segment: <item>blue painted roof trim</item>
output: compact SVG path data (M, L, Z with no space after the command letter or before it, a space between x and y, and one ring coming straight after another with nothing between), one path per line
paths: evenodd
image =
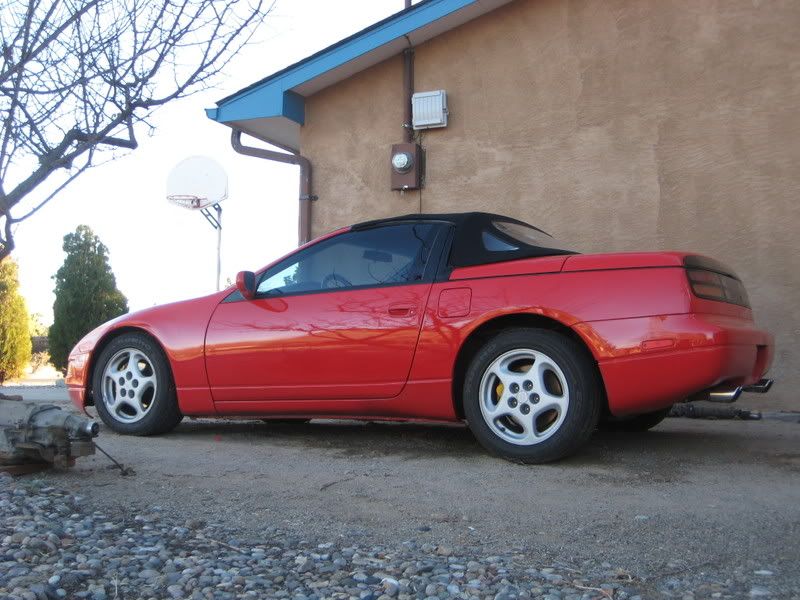
M221 123L251 119L277 117L285 117L299 124L304 125L304 97L290 90L296 86L313 79L352 60L476 2L478 0L424 0L410 8L395 14L325 49L263 79L219 101L216 108L206 109L207 117Z

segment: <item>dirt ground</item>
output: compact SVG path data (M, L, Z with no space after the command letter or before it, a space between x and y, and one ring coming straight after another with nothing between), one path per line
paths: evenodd
M226 524L245 531L273 524L313 539L347 536L382 542L415 539L450 545L485 544L487 552L515 546L530 548L548 559L577 562L599 556L642 576L665 576L673 569L710 569L717 573L768 570L788 582L800 579L800 424L769 421L742 422L671 419L646 434L596 433L584 451L570 459L547 466L519 466L488 456L465 427L321 421L304 424L269 424L258 421L186 420L171 434L155 438L121 437L105 429L97 441L105 450L137 471L134 477L121 477L101 454L80 460L73 470L45 474L48 481L81 494L97 505L119 504L140 511L156 505L173 514ZM65 389L26 390L26 399L63 400Z

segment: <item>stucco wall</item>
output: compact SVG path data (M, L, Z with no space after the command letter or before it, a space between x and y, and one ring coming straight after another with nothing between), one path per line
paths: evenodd
M687 249L709 254L733 266L747 284L758 321L777 335L778 353L772 373L780 382L764 399L748 395L747 403L798 409L800 308L800 8L798 0L605 0L519 0L416 48L416 90L447 89L451 113L449 128L424 132L421 141L427 152L426 184L421 194L390 192L388 163L390 144L402 141L401 58L394 58L308 98L300 145L315 168L314 235L351 222L402 213L484 209L524 219L572 242L584 252L671 249Z

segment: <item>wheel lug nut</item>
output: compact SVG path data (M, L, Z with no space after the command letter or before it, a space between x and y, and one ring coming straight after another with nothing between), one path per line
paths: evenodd
M119 384L122 386L124 386L125 382L125 379L122 377L120 377L119 380Z
M540 399L540 397L538 394L534 393L530 395L529 400L534 404L538 403Z
M129 389L131 390L128 390L128 396L131 398L133 398L135 394L133 389Z
M509 387L511 393L515 393L519 392L519 385L516 383L512 383Z
M526 391L530 391L532 389L533 385L532 381L528 380L527 380L523 382L523 386Z
M508 400L508 404L511 408L515 408L517 406L518 402L516 398L513 397Z
M530 406L527 404L523 404L520 408L520 410L522 414L527 415L530 411Z
M133 380L132 382L132 386L135 388L139 387L138 386L138 380Z
M131 372L127 372L125 376L128 380L131 380L132 376L132 374Z

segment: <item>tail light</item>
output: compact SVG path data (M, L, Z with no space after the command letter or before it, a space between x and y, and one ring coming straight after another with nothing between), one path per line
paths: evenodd
M687 256L684 260L690 285L694 294L701 298L735 304L750 308L749 299L744 285L732 271L720 263L709 258L697 256Z

